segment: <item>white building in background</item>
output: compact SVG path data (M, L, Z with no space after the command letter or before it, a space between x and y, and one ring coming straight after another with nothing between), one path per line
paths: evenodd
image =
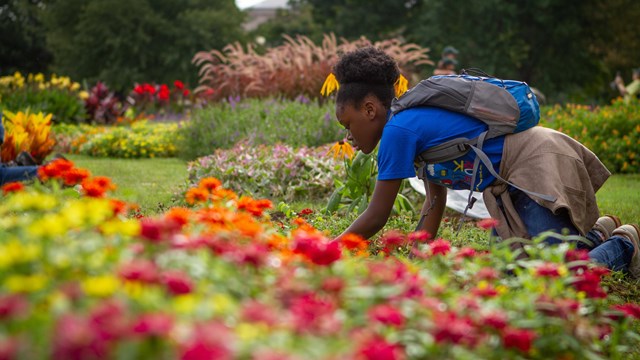
M257 28L261 24L274 17L278 9L284 9L288 8L288 0L265 0L249 7L245 10L248 15L247 20L243 26L246 31L251 31Z

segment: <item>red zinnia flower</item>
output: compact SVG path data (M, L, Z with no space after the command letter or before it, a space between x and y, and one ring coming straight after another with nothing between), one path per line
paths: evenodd
M533 341L537 337L534 331L525 329L507 328L503 331L502 338L505 348L514 348L519 350L524 353L528 353L531 349Z
M15 192L23 191L25 187L22 183L18 182L9 182L2 186L2 190L4 195Z
M442 255L446 255L451 249L451 245L449 241L442 239L438 239L429 244L429 245L433 255L441 254Z
M556 278L561 276L560 269L559 265L554 263L547 262L538 266L535 270L535 274L538 276L543 277Z
M79 184L84 180L90 176L90 172L87 169L73 168L61 174L65 185L69 186L73 186Z
M162 281L166 287L169 292L174 295L181 295L191 293L193 290L194 286L190 278L186 274L181 271L176 270L167 271L162 274Z
M175 80L174 82L174 86L175 88L180 90L184 89L184 84L183 82L179 80Z
M404 315L397 309L390 305L385 304L381 304L369 309L368 313L369 317L372 321L376 321L381 323L385 325L389 325L397 328L401 328L404 325L405 319Z
M134 281L138 281L144 283L152 284L157 282L158 278L158 273L159 271L156 265L152 262L148 260L142 259L137 259L132 261L121 266L118 272L119 276L125 280Z
M485 230L488 230L497 227L499 223L497 219L489 218L485 219L484 219L477 222L477 226Z
M144 336L155 336L159 337L166 336L172 331L174 321L171 315L163 313L148 313L140 316L136 321L132 327L133 333Z
M387 342L384 338L376 337L361 345L358 350L358 355L357 359L370 360L400 360L405 358L404 350L401 345L393 343Z

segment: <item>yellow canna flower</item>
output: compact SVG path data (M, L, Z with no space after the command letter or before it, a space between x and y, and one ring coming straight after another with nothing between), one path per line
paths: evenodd
M340 85L339 84L334 74L330 73L325 80L321 90L321 95L326 96L330 95L333 91L338 90Z
M408 81L401 73L394 85L396 98L397 97L399 97L405 93L408 89Z
M353 148L347 141L342 140L337 142L331 147L327 153L327 155L332 154L333 159L347 158L352 159L355 153Z

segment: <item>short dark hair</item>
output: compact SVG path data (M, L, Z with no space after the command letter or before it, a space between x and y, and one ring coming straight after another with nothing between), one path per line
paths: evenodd
M367 95L372 94L378 98L385 106L390 107L392 101L395 95L394 85L400 74L396 61L390 56L380 49L371 46L367 46L344 54L334 67L334 73L340 86L337 97L337 104L350 102L358 107Z

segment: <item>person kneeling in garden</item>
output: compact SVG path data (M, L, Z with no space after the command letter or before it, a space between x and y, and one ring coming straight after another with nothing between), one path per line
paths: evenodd
M521 132L486 139L481 147L496 171L494 176L483 162L470 177L470 171L476 157L474 152L469 152L455 160L428 165L420 170L428 181L422 229L436 235L445 209L447 188L481 190L489 213L499 222L495 229L500 238L531 238L548 231L582 236L589 240L577 246L589 250L590 259L611 269L628 272L635 277L640 277L640 258L638 254L639 230L636 224L621 225L616 216L600 216L595 194L611 174L594 153L569 136L554 130L536 126ZM372 198L367 208L338 238L352 232L368 239L383 228L388 219L403 179L413 177L416 172L414 160L426 150L456 138L474 139L487 130L487 125L474 117L432 106L409 107L392 115L391 106L395 96L394 85L401 76L396 62L381 50L373 47L366 47L344 54L333 69L338 85L336 116L348 132L347 139L367 155L379 144L378 157L379 173ZM563 242L562 238L548 237L544 240L548 245Z

